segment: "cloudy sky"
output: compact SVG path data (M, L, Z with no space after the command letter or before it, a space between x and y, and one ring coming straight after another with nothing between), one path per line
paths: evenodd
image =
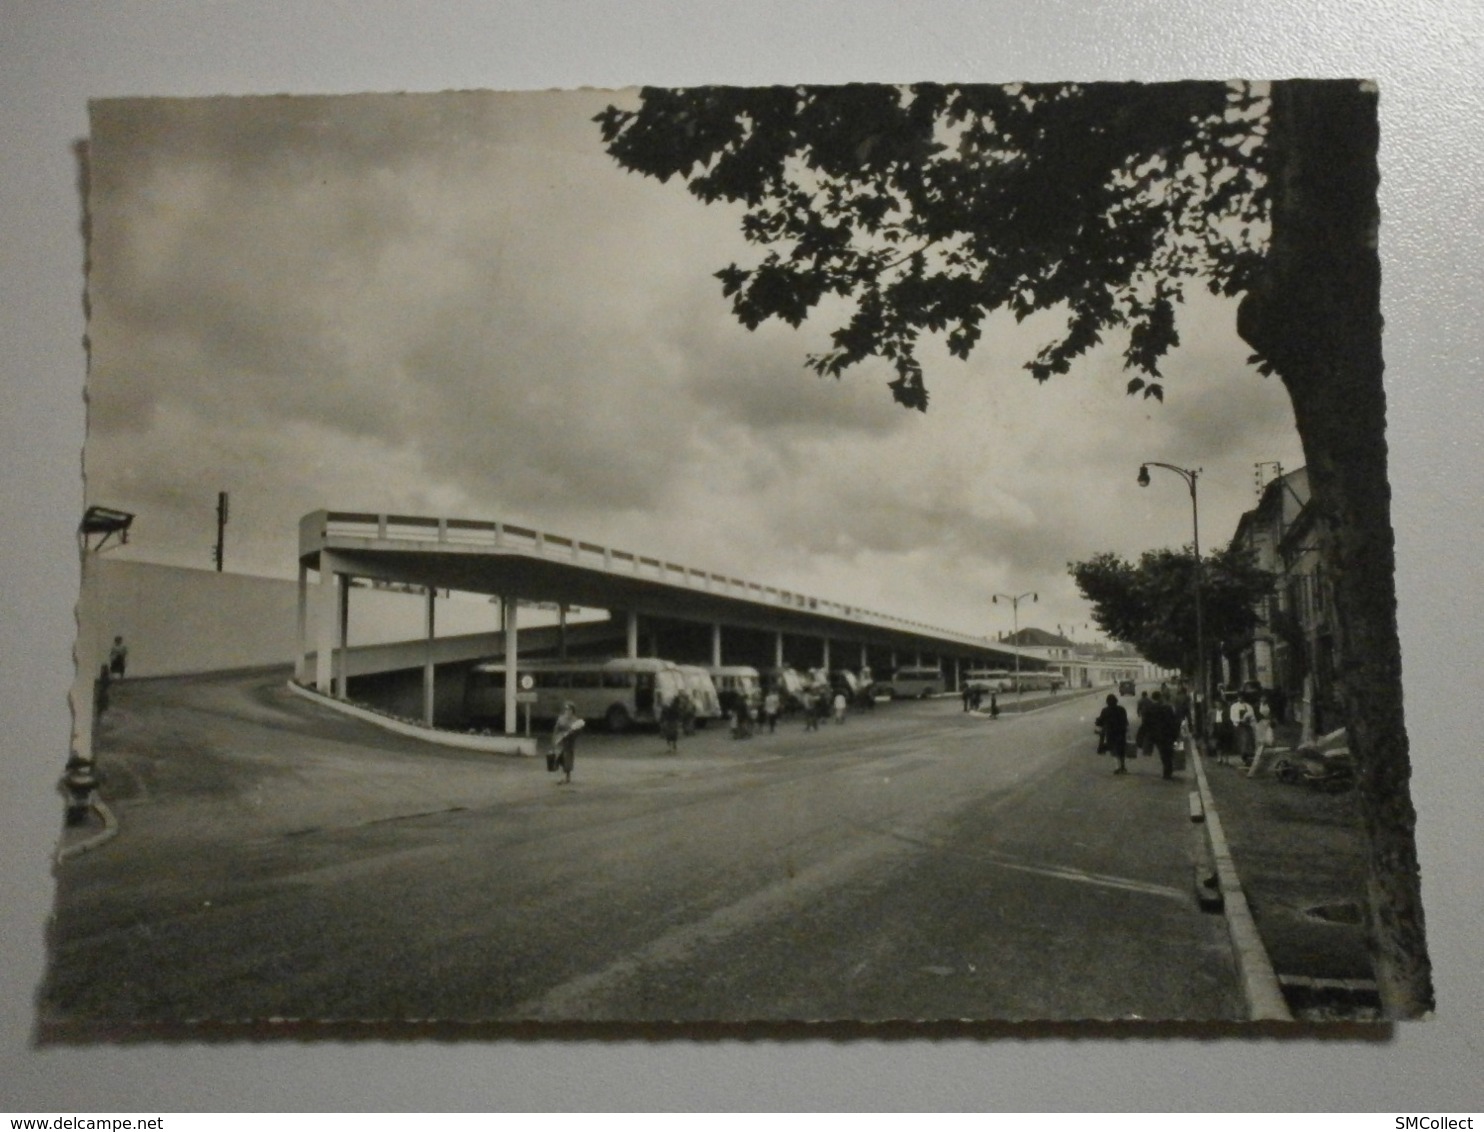
M209 568L217 491L231 492L228 569L291 577L300 515L321 508L504 519L978 634L1009 630L1011 613L990 595L1039 591L1041 601L1020 622L1095 635L1065 564L1107 549L1125 554L1190 540L1189 495L1170 472L1142 491L1134 480L1143 459L1199 467L1202 545L1225 543L1254 499L1255 462L1303 463L1284 389L1247 366L1231 303L1202 296L1181 311L1182 347L1168 359L1165 404L1126 397L1117 340L1044 387L1020 367L1057 328L1057 316L993 323L969 363L928 351L929 413L908 412L891 402L886 366L860 366L841 381L813 376L803 358L826 343L830 320L747 331L733 320L713 272L754 255L736 232L737 213L621 170L603 151L592 117L621 91L113 101L94 104L90 159L90 367L87 500L138 514L126 557Z

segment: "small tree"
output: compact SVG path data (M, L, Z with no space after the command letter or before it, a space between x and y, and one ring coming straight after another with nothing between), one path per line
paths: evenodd
M955 357L972 353L992 312L1063 311L1066 330L1026 363L1038 382L1064 372L1110 330L1126 335L1127 391L1164 399L1160 360L1178 342L1174 310L1189 285L1241 298L1236 326L1260 371L1279 375L1289 393L1310 476L1321 556L1335 588L1340 679L1368 848L1368 926L1383 1009L1392 1018L1419 1016L1433 1006L1409 788L1410 764L1403 720L1385 445L1377 240L1377 97L1368 84L1342 80L1295 80L1262 85L1240 83L888 86L644 89L637 111L610 107L597 118L610 153L625 167L663 180L679 176L700 200L743 203L742 233L767 253L752 266L729 265L717 273L736 315L749 329L774 316L796 326L829 295L850 306L829 350L808 360L817 373L837 376L870 356L892 365L891 394L908 408L926 410L929 390L917 352L922 335L940 335Z
M1194 674L1197 664L1194 587L1196 562L1192 548L1177 551L1168 549L1145 551L1136 564L1108 551L1067 567L1091 607L1099 628L1111 638L1131 644L1144 658L1160 666ZM1211 640L1242 640L1248 638L1259 623L1258 603L1274 591L1275 576L1256 567L1250 553L1233 544L1202 559L1201 594L1205 630Z

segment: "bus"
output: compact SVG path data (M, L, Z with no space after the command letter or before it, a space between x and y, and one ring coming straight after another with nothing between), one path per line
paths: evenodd
M677 665L694 712L694 720L697 727L704 727L709 720L722 718L722 710L718 692L712 679L706 668L695 665Z
M1015 687L1015 675L1006 669L970 669L964 673L964 685L967 690L972 691L1000 693L1007 692Z
M769 668L763 675L766 689L778 694L782 711L796 711L804 706L804 696L808 682L800 673L791 667Z
M1060 671L1048 670L1046 671L1023 672L1010 676L1012 688L1018 687L1019 691L1043 691L1056 692L1065 685L1065 677Z
M889 688L892 698L927 698L943 690L944 684L941 668L937 666L902 666L894 671L889 682L878 687Z
M532 719L554 719L568 700L584 721L601 722L612 732L622 732L637 724L657 724L660 710L686 687L679 667L667 660L651 658L617 658L561 661L523 660L517 666L517 689L535 697L528 705ZM503 659L475 664L466 678L464 703L465 715L470 724L503 724L506 668Z
M750 666L713 666L706 668L717 691L722 713L730 715L739 701L745 704L756 705L761 699L759 670Z

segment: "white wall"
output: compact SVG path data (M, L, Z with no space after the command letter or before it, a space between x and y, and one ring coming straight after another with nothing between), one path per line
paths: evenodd
M129 677L172 675L292 663L296 648L296 581L111 558L106 552L85 556L76 655L80 672L93 676L105 660L114 635L122 635L128 647ZM418 595L354 586L350 599L350 643L353 647L419 641L424 635L424 599ZM499 629L499 607L472 594L437 601L435 635L440 639L469 634L496 634ZM547 611L521 610L520 626L531 629L555 620ZM317 642L314 600L307 603L307 643ZM485 646L472 655L499 651L500 645ZM362 664L360 671L377 671L377 665ZM310 573L310 587L317 585L316 575ZM421 664L421 654L408 664Z

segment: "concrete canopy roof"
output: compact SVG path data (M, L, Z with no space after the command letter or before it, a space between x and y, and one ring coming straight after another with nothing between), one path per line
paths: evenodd
M335 572L396 583L612 610L629 610L666 618L860 642L876 646L912 649L1000 664L1013 664L1017 649L985 638L938 628L844 604L518 526L489 521L317 511L300 519L300 565L319 571L322 552L333 554ZM1041 659L1022 651L1022 667L1034 667Z

